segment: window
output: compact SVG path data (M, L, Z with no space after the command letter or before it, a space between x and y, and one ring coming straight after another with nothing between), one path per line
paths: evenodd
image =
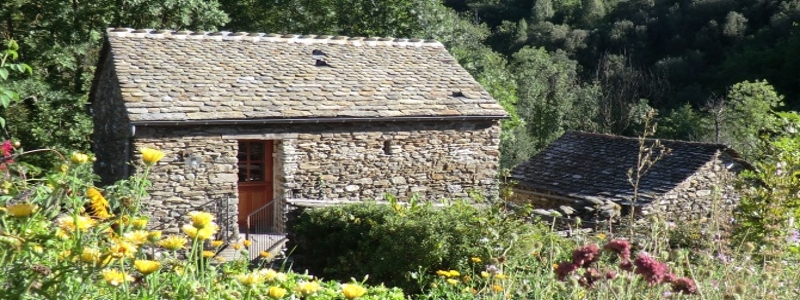
M385 140L384 143L383 150L385 155L391 155L393 154L392 149L392 142L389 140Z
M239 141L238 164L238 172L239 182L252 182L265 181L269 170L266 170L268 160L273 158L267 157L266 153L268 152L266 141Z

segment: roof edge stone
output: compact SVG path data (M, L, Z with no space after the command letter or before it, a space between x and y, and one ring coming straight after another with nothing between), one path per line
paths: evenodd
M258 42L262 41L269 42L301 43L310 44L340 44L358 46L391 46L414 47L427 47L444 48L443 44L435 40L382 37L355 37L320 35L278 34L270 33L258 33L222 31L214 32L180 30L180 31L145 29L119 28L107 28L106 32L109 37L130 38L145 38L186 39L194 40L199 39L221 41L245 41Z

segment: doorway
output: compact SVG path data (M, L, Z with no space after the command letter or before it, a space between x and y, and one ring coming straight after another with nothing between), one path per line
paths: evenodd
M269 205L273 200L274 193L273 178L273 140L238 140L238 189L239 193L238 212L238 224L241 229L249 228L250 231L266 231L273 230L274 224L274 205ZM246 224L250 216L250 225Z

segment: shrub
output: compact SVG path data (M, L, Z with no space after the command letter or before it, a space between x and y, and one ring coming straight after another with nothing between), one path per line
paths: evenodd
M416 291L420 285L414 277L417 271L430 273L436 270L462 268L469 265L468 256L483 260L502 259L507 255L529 251L531 244L538 232L543 232L539 228L510 216L497 207L478 208L460 201L451 205L436 207L430 204L405 207L396 203L392 205L368 203L303 210L289 220L291 248L302 257L300 261L314 273L335 278L345 279L356 274L368 274L370 282L402 287L407 291Z

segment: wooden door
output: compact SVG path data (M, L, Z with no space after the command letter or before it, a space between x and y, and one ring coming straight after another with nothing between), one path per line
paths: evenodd
M256 211L273 200L273 141L251 140L239 140L238 165L238 173L239 177L238 186L239 191L238 214L238 222L241 229L245 229L248 215L255 212L251 217L250 223L251 230L263 227L272 227L274 210L273 206L257 212Z

